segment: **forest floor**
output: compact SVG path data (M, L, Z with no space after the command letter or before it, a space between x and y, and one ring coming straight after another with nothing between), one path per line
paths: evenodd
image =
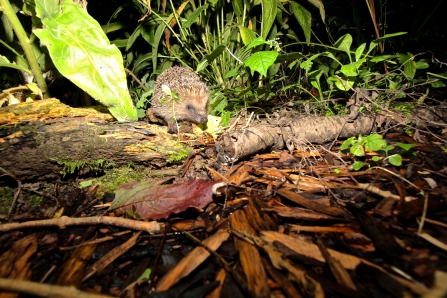
M207 143L205 150L195 150L186 161L177 166L181 175L126 184L114 193L99 194L97 184L81 188L80 183L88 178L73 178L51 183L30 183L0 188L1 205L14 190L18 198L16 207L9 220L0 223L0 289L15 291L32 296L57 297L334 297L446 297L447 287L447 154L436 140L427 136L423 144L403 133L388 133L383 138L392 146L399 142L414 145L398 167L388 163L385 152L367 152L363 169L353 171L352 164L360 159L351 154L339 154L341 140L330 146L309 146L255 155L231 165L217 163L213 142ZM33 205L37 195L45 198ZM372 162L373 155L379 157L379 162ZM136 201L127 201L131 197L137 197ZM113 201L118 195L120 202Z

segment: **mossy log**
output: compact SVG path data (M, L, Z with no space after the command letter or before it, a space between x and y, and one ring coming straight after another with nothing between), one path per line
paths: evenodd
M86 108L72 108L61 103L56 99L48 99L29 103L23 103L6 107L0 109L0 167L14 175L22 181L36 181L61 178L60 171L69 171L75 168L81 172L91 170L101 170L101 167L113 164L117 166L126 165L130 163L156 168L167 166L169 158L176 155L182 148L176 140L176 135L169 135L164 127L143 122L125 123L117 123L104 107Z

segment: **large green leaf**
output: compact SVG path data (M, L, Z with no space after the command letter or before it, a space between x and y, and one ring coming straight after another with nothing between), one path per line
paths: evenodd
M33 31L48 49L53 62L59 72L108 108L112 115L119 121L137 121L137 112L133 104L128 91L126 77L123 66L122 56L118 48L110 43L97 21L92 18L79 6L75 4L70 0L64 0L58 10L46 11L45 0L37 0L36 5L42 13L42 22L46 28Z
M244 63L246 66L250 67L251 70L256 71L257 71L266 77L268 68L273 64L278 55L278 52L274 51L261 51L255 53L248 58Z
M276 15L277 7L276 0L265 0L263 1L262 2L262 21L261 28L262 36L264 40L266 39L275 19Z
M36 0L36 15L40 18L42 19L50 17L53 13L56 13L59 8L59 0Z
M306 42L309 46L311 34L311 24L312 18L311 13L298 3L291 1L290 4L294 14L304 32Z

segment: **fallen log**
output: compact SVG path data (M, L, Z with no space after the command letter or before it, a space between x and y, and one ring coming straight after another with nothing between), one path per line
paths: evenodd
M159 168L168 164L168 159L183 149L176 140L177 136L167 134L165 128L143 122L125 123L117 123L105 108L72 108L61 103L56 98L28 103L23 103L6 107L0 109L0 169L6 170L22 181L38 181L61 178L61 171L68 173L75 171L79 173L84 173L90 170L100 171L110 165L119 166L126 165L130 163L147 166L151 168ZM0 170L1 175L5 174Z
M332 117L306 117L298 118L288 122L282 121L277 124L270 124L258 125L224 134L217 139L216 144L216 148L218 155L218 160L223 163L233 163L239 160L254 154L268 150L277 150L285 148L293 149L299 143L307 145L311 143L320 144L335 140L337 138L345 138L361 134L366 135L370 134L373 130L375 123L375 117L362 116L351 123L347 122L349 116L334 116Z

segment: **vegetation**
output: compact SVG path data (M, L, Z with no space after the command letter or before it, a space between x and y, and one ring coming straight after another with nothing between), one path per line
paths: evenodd
M387 144L387 141L383 139L381 135L377 134L372 134L365 137L359 135L358 138L352 137L344 141L340 148L342 154L352 153L356 157L356 161L353 164L353 169L357 171L363 167L365 158L374 163L383 162L388 162L395 166L402 166L402 155L398 153L388 154L391 151L395 151L395 146ZM411 151L411 148L415 146L415 144L407 144L396 142L396 145L400 150L404 154L409 157L416 156L416 153ZM386 157L382 157L378 151L383 151Z
M37 79L41 76L24 58L24 53L29 56L29 49L17 47L20 35L15 27L29 28L26 34L42 71L54 68L111 109L117 119L125 121L136 117L126 98L129 92L140 118L149 105L153 82L162 71L175 64L193 68L212 88L211 114L228 118L229 114L245 108L254 107L268 110L291 100L294 105L311 103L309 113L333 115L346 113L346 102L354 94L361 109L377 111L391 109L406 110L438 95L437 88L444 87L447 74L437 57L446 58L446 52L433 43L422 48L418 40L428 40L428 34L420 30L432 24L434 29L429 35L440 42L443 30L435 26L445 4L440 1L428 4L418 0L412 4L423 8L417 18L401 19L401 23L395 23L404 4L367 0L360 7L360 2L351 0L345 2L314 0L307 2L300 1L214 0L205 2L198 0L157 2L153 8L145 1L96 1L89 3L88 10L93 19L79 6L68 0L63 1L64 10L59 9L59 1L28 0L22 5L17 1L12 1L12 8L20 20L19 24L12 20L8 0L0 0L4 24L9 24L1 34L1 43L7 54L0 57L2 67L9 66L15 71L32 72ZM128 91L113 89L123 78L122 64L134 74L146 88L145 92L133 77L128 77ZM19 76L10 71L3 74L1 89L13 85ZM79 53L80 58L67 62L67 56L55 53ZM63 30L58 43L51 39L51 34ZM90 28L91 35L81 34L86 26ZM87 58L94 62L78 65ZM122 58L114 49L114 45L121 50ZM427 52L432 46L438 53ZM414 10L404 10L409 14L415 14Z
M53 160L58 164L64 166L60 173L64 177L71 174L78 173L82 171L85 173L89 172L93 172L96 174L104 172L109 169L116 167L116 166L112 161L102 159L85 161L81 160L75 160L68 158L69 159L57 160Z

